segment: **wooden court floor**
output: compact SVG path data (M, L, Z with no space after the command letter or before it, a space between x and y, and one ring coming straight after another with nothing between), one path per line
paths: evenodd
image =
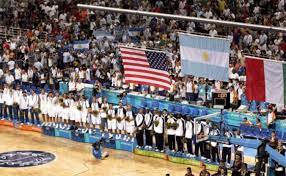
M22 168L0 168L0 175L3 176L165 176L166 173L170 173L171 176L184 176L186 171L187 165L177 164L169 162L164 160L135 155L135 154L127 152L115 150L108 150L110 154L110 157L104 160L95 160L91 154L91 144L78 143L67 139L46 136L42 134L33 132L22 131L12 128L0 126L0 153L5 152L19 150L39 150L53 153L57 158L55 160L47 164L38 166ZM200 168L192 167L193 171L199 174Z

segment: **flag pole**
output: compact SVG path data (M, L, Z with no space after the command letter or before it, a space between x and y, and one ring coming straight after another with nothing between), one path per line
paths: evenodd
M212 37L207 33L205 33L190 31L191 32L176 29L175 31L178 35L179 33L186 34L191 34L204 36L208 37ZM217 35L214 36L217 38L227 38L227 36Z
M196 32L192 33L194 32L188 33L187 31L183 32L181 31L180 33L179 31L176 33L184 35L194 36L202 38L205 38L216 39L230 41L230 36L221 36L217 35L212 37L212 36L201 33L194 33Z
M164 51L157 49L159 50L155 49L154 50L150 49L146 49L148 48L144 49L146 48L132 47L126 45L120 44L117 46L120 47L130 49L135 49L144 51L159 52L167 54L171 53L169 52Z
M286 64L286 62L284 61L280 61L276 60L268 59L264 57L255 56L249 55L244 55L245 60L247 58L249 58L258 60L267 61L273 62L277 63Z
M284 32L286 32L286 28L271 26L260 25L254 24L244 23L231 21L227 21L211 19L195 17L179 15L172 14L160 13L144 11L125 9L108 7L91 5L83 4L77 4L78 9L79 8L90 9L100 11L107 11L111 12L128 14L137 15L148 16L161 18L179 20L190 21L204 23L214 24L227 26L240 27L257 29L269 31Z

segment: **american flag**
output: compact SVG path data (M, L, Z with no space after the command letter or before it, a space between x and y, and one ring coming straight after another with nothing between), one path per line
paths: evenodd
M169 90L171 85L171 81L169 77L167 56L165 53L156 51L145 50L134 48L129 48L121 47L120 50L123 63L125 80L125 83L133 83L143 85L147 85L165 89L165 90Z

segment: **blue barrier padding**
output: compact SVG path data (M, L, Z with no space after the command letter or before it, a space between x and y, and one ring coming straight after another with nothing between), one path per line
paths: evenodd
M127 94L126 98L127 102L133 106L133 107L140 108L142 107L142 102L144 102L144 106L149 108L150 109L154 109L153 105L154 105L158 106L159 110L163 110L166 109L170 112L175 113L176 108L175 110L176 105L181 106L182 108L182 113L184 114L188 111L188 112L189 113L185 115L191 115L192 117L196 117L201 115L214 113L220 111L217 109L213 109L200 106L188 105L183 105L179 103L165 100L160 100L143 96L136 95L132 94ZM247 117L254 125L257 117L259 117L262 123L263 128L266 128L266 117L264 116L250 115L242 113L232 112L226 112L224 115L225 120L227 123L227 125L235 127L239 127L242 122L244 117ZM109 103L118 104L119 100L120 102L120 96L119 98L120 93L119 91L111 90L102 90L101 94L102 96L107 97ZM279 131L286 132L286 120L277 120L276 123L276 127L277 131ZM256 107L257 103L255 102L256 103L252 103L252 109L256 111ZM187 106L189 110L185 111L184 111ZM219 119L214 119L217 120Z
M270 158L272 159L281 165L285 167L286 167L286 161L285 156L281 154L277 151L272 148L267 144L266 147L265 151L266 150L269 154Z
M137 143L135 139L134 138L134 142L130 141L132 140L125 141L127 140L117 139L116 142L116 149L121 150L132 152L133 152L133 151L137 145Z
M116 149L116 143L115 139L108 139L104 140L104 146L108 148L115 149Z
M71 134L71 138L73 141L80 142L85 142L85 137L83 133L76 131L72 131Z
M55 136L58 137L62 137L67 139L71 139L71 131L70 130L56 129L55 130Z
M252 148L256 149L261 145L261 141L260 140L252 139L248 139L234 138L230 138L230 142L233 144L243 146L248 148Z
M98 142L101 138L101 134L95 133L97 134L92 134L86 133L85 136L85 142L88 143L93 143Z
M44 126L43 128L42 126L43 134L50 136L55 136L55 128L46 126Z

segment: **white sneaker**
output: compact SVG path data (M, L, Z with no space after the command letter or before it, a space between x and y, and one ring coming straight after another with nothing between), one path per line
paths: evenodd
M88 130L90 135L91 133L92 135L92 130L91 129Z
M124 135L123 140L126 141L127 137L128 136Z
M161 150L160 153L164 153L164 150Z
M201 157L202 160L206 160L206 158L202 156Z
M161 150L157 149L156 148L155 152L159 152Z

